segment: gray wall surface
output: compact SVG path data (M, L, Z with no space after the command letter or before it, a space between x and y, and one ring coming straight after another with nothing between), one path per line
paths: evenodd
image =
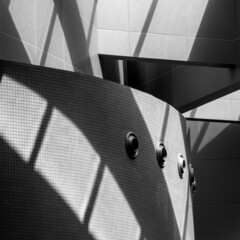
M188 121L189 129L189 134L191 145L191 149L190 153L192 162L195 169L195 173L197 181L197 191L194 197L194 212L195 224L196 240L222 240L226 239L231 240L236 240L240 238L239 228L240 226L240 197L239 188L240 176L239 172L240 162L240 150L239 146L240 138L240 124L238 123L204 121Z
M2 229L0 233L2 239L60 239L164 239L169 240L194 239L194 234L191 191L189 186L188 159L188 145L186 137L186 121L174 108L150 95L136 90L87 75L29 65L1 62L0 107L0 120L1 188L1 219L5 219L1 225ZM134 160L129 158L125 149L125 136L131 131L135 133L139 142L139 156ZM160 168L156 158L155 148L160 141L164 143L168 152L166 168ZM186 169L183 179L179 175L177 162L180 152L186 160Z

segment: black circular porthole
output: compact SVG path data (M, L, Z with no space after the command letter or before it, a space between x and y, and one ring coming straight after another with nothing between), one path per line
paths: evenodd
M191 163L190 165L189 163L189 176L190 180L189 178L190 184L190 186L192 190L193 195L194 194L196 190L196 180L194 174L194 170Z
M180 155L179 153L178 158L178 169L180 178L183 178L185 172L186 166L186 161L181 153Z
M191 186L192 192L193 194L193 196L196 191L196 181L194 181Z
M135 159L137 156L139 152L139 145L138 140L136 136L133 132L129 132L126 137L125 142L126 152L127 150L128 155L130 158Z
M191 163L190 165L189 163L189 176L190 180L189 178L190 182L190 186L194 183L195 179L194 174L194 170Z
M167 151L163 143L162 144L161 142L157 144L156 151L156 155L158 163L161 168L164 168L166 164L167 156Z

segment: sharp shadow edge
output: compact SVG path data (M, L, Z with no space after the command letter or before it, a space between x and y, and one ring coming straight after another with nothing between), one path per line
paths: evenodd
M31 89L42 96L55 107L64 113L67 117L73 121L84 134L100 157L104 164L110 169L127 200L139 224L144 235L148 239L156 239L159 232L159 226L156 222L160 221L162 225L163 231L167 231L166 239L173 239L180 240L181 238L173 206L169 205L168 219L162 220L162 216L157 212L158 208L153 204L160 204L149 201L144 197L139 200L139 196L134 193L133 189L138 190L144 189L144 196L152 196L156 191L155 187L156 183L146 178L145 181L126 178L126 174L130 174L129 170L126 168L124 172L119 172L115 165L112 165L111 161L106 160L106 153L103 147L101 137L109 130L103 128L99 139L95 138L92 132L92 128L88 124L93 121L91 110L91 106L86 111L84 117L86 118L84 122L78 109L84 108L85 103L81 101L78 89L85 86L80 79L84 79L101 81L101 80L84 74L80 74L24 64L18 64L4 61L4 72L10 77ZM156 148L152 142L151 137L141 113L130 89L123 88L127 97L126 101L131 102L134 106L135 115L140 123L144 144L150 148L153 154ZM165 200L170 199L167 183L161 171L159 171L145 162L141 167L137 166L139 172L145 171L152 171L153 175L158 175ZM98 182L93 193L91 203L89 206L89 214L88 218L90 220L92 207L94 206L96 196L99 186ZM153 226L145 220L146 213L156 217ZM91 93L97 98L93 101L98 101L97 89L90 89ZM110 83L113 88L119 86L113 83ZM89 96L89 101L92 102L92 96ZM141 181L142 186L139 186L139 181ZM129 163L119 163L126 164L127 168ZM150 152L149 155L145 158L151 157ZM34 81L31 75L34 74ZM111 142L104 144L111 144Z
M42 53L42 57L40 63L41 66L44 66L46 62L48 51L50 44L52 34L54 29L54 25L57 17L56 7L54 7L53 10L49 26L48 30L47 35L44 46Z
M10 2L10 0L6 1L5 2L6 5L2 4L3 5L3 9L0 11L5 11L6 15L5 16L5 20L8 24L8 31L10 28L10 31L14 33L14 38L18 39L18 41L20 48L16 49L18 50L14 52L15 56L20 57L19 63L20 62L31 63L30 59L28 55L22 42L21 43L21 38L16 27L11 15L8 9ZM14 58L14 60L18 61L19 60ZM4 34L4 33L5 32L1 33ZM4 54L3 57L5 57Z
M196 141L192 149L190 154L193 160L194 159L195 159L197 155L199 147L206 133L209 126L210 122L204 122L202 127L199 133L198 134L197 140Z
M102 181L104 171L104 167L105 167L103 162L101 162L95 180L93 187L93 189L91 195L86 211L84 219L84 224L86 227L86 229L89 225L90 220L94 207L97 197L98 192Z
M146 37L147 32L151 23L151 21L154 15L154 13L156 9L157 3L158 5L158 0L152 0L152 3L148 12L148 14L145 20L144 25L142 29L141 34L136 47L134 53L134 57L139 56L143 45Z
M69 12L70 8L64 6L64 1L62 0L61 1L57 0L53 0L55 8L59 18L64 34L68 49L73 67L85 72L86 68L92 76L93 71L90 59L89 49L88 48L89 44L87 42L88 39L85 38L85 33L83 23L81 18L79 14L78 7L76 0L71 1L72 9L76 9L71 13ZM64 7L64 13L62 12ZM90 34L89 32L89 36L91 36Z
M234 37L234 31L232 27L232 34L230 31L230 27L226 31L226 25L223 26L219 24L220 19L219 18L219 12L215 13L220 9L226 7L220 2L208 1L198 29L195 35L195 39L196 38L194 42L187 61L199 62L204 64L209 62L209 65L214 64L217 66L220 66L225 64L232 68L235 66L234 62L226 63L221 61L225 61L228 56L223 57L222 52L224 52L222 48L217 50L219 52L213 51L214 49L211 44L206 44L206 40L204 44L203 44L201 39L207 39L209 42L214 39L215 40L232 41ZM234 26L234 19L231 20L232 26ZM220 62L216 62L219 60L220 59ZM220 56L218 55L220 52Z
M53 110L53 106L49 103L48 104L44 114L40 127L35 141L33 149L31 155L29 159L29 163L28 164L34 168L35 163L37 159L38 155L39 152L45 135L48 125L52 115Z
M164 143L165 138L166 134L167 127L168 123L170 110L170 107L167 103L165 111L164 118L162 126L161 135L161 141Z
M0 176L0 197L1 201L0 208L1 216L0 239L50 239L81 239L94 240L93 236L88 231L75 214L55 190L45 181L43 177L36 172L24 162L18 154L11 148L7 142L0 138L1 173Z

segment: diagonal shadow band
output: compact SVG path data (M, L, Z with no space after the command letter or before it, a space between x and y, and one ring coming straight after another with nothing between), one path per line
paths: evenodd
M53 0L56 11L60 21L66 42L70 57L72 66L84 72L85 72L87 68L89 74L93 74L93 70L90 59L90 54L88 48L91 40L90 38L92 33L89 33L89 37L88 40L85 36L84 24L82 20L78 11L78 6L76 0L72 1L71 2L72 7L66 7L64 1ZM92 26L89 30L93 30ZM94 15L93 18L94 20Z
M49 48L50 44L53 31L55 22L57 17L57 14L56 9L54 6L53 10L49 26L46 39L45 42L42 55L40 62L40 66L44 66L46 62L47 56L47 55Z
M0 137L1 172L0 177L0 200L1 224L0 239L37 239L62 239L64 240L71 239L75 240L80 239L94 240L95 238L88 232L86 227L81 223L76 215L55 189L50 186L48 182L28 165L26 165L22 158L9 145L9 144Z
M128 88L104 81L90 76L35 66L31 66L7 62L3 62L3 72L14 80L31 89L49 102L52 106L60 111L78 127L84 134L94 149L100 157L101 161L111 172L124 195L130 207L140 226L142 234L148 239L156 239L160 237L167 239L181 239L181 233L175 215L176 213L172 205L172 198L164 175L159 169L156 161L149 161L155 158L155 147L150 133L132 91ZM123 141L128 130L135 131L139 137L142 146L141 153L138 161L134 163L127 158L124 147ZM90 221L92 217L92 210L96 203L96 196L102 180L101 173L94 185L94 189L89 206L87 217ZM123 143L123 148L117 148L115 149L110 146L122 146ZM160 214L162 210L167 211L164 215ZM155 221L148 221L153 218ZM119 91L120 95L115 93ZM104 118L101 122L102 115ZM161 229L158 228L160 223ZM85 226L87 230L89 226ZM49 116L52 114L45 114ZM121 123L121 130L119 129Z
M36 162L37 158L39 152L45 135L48 125L52 115L53 110L53 106L49 103L47 106L46 110L43 117L39 130L34 144L34 147L30 156L28 164L29 164L33 169Z
M158 0L152 0L152 2L150 8L148 12L148 14L145 20L144 25L142 29L141 34L136 47L134 53L134 57L138 57L139 56L145 40L147 31L148 31L152 19L158 3Z

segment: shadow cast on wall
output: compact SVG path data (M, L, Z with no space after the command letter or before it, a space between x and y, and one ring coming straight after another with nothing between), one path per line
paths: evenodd
M198 27L198 24L190 30L190 36L193 40L193 44L189 44L189 51L188 62L195 62L201 66L213 66L234 67L235 61L234 47L232 42L234 38L234 13L233 15L234 4L233 0L229 1L230 2L209 0L202 5L201 7L203 12ZM204 8L204 4L207 4ZM224 20L228 18L228 21ZM196 30L192 29L196 28Z
M67 46L73 67L80 70L85 73L86 72L92 75L93 71L90 59L89 48L90 43L91 39L93 21L95 16L96 6L97 2L94 5L92 16L90 24L89 32L87 37L85 37L84 24L78 12L74 14L74 11L78 10L78 6L76 1L71 1L72 8L64 6L63 0L53 0L56 11L59 17L66 41ZM76 9L72 10L71 8Z
M31 62L30 58L23 44L19 41L19 43L17 44L11 44L10 40L9 42L8 40L8 47L5 47L5 44L3 44L4 47L2 51L3 53L3 58L8 60L10 55L14 56L14 60L16 61L28 63L32 63ZM16 27L10 12L9 9L8 10L11 1L9 0L5 1L4 0L1 4L2 10L1 8L2 19L4 15L4 19L5 25L6 23L8 27L8 31L11 32L14 37L18 39L21 39L21 37ZM4 40L1 41L4 43ZM8 51L6 54L5 51ZM1 33L2 35L5 33Z
M214 239L218 239L223 237L229 239L237 239L239 236L239 208L240 195L238 190L239 174L239 158L240 154L238 145L239 139L239 123L235 123L211 121L202 121L189 121L192 144L192 150L190 151L197 181L198 190L194 199L195 205L195 219L196 225L195 229L196 233L196 239L202 239L202 237Z
M233 1L216 1L207 1L191 4L191 7L200 7L196 10L192 9L192 19L189 21L187 29L188 36L187 43L187 57L186 61L156 60L151 59L131 58L124 58L127 68L125 68L126 74L126 79L125 84L153 95L158 98L172 105L181 112L185 112L209 102L239 89L238 73L239 69L234 68L235 61L234 56L234 46L232 41L234 37L234 18L232 13L233 7ZM118 70L115 63L119 57L101 56L104 77L112 81L118 81ZM146 33L149 27L150 22L154 15L158 1L152 1L147 17L142 29L142 33ZM141 52L146 34L142 34L136 48L137 55ZM104 67L105 63L115 66L111 68ZM150 77L154 71L154 80ZM222 82L219 84L220 78ZM226 70L220 69L221 67Z
M80 16L78 9L77 1L71 1L70 8L66 2L65 4L63 0L53 0L54 5L49 25L47 30L47 34L42 52L41 58L37 64L44 66L46 62L48 55L51 39L54 32L54 25L58 16L63 31L64 37L66 44L66 53L68 52L70 58L69 60L63 59L63 61L67 61L67 64L72 65L75 71L85 72L92 75L93 73L93 69L91 61L90 50L90 44L92 39L94 20L96 12L97 1L94 1L92 13L91 18L89 24L89 28L86 36L84 23ZM3 9L0 10L4 13L4 22L6 22L9 31L14 38L18 39L17 43L10 45L11 42L6 44L4 51L3 57L7 60L12 60L31 64L33 60L28 54L21 40L22 40L20 35L18 32L16 25L9 9L10 3L11 5L11 0L7 0L2 5Z
M85 104L79 95L78 89L83 87L82 83L76 75L70 76L77 81L69 81L69 75L60 71L59 75L54 71L24 66L24 72L14 71L14 64L1 62L1 70L15 81L27 86L47 100L48 106L28 164L24 163L20 156L11 148L8 143L1 139L2 172L1 177L2 189L1 197L3 204L1 213L2 219L7 219L3 225L3 238L18 239L30 238L37 239L47 238L56 239L74 238L94 239L88 231L88 225L103 175L103 169L106 165L113 174L126 198L141 228L141 234L140 239L154 239L162 235L167 239L181 239L180 233L167 184L163 174L144 161L140 167L136 166L140 175L135 175L130 179L125 176L133 174L127 162L118 166L116 162L111 162L108 158L109 152L105 152L102 144L111 145L111 139L107 140L103 137L109 129L103 126L99 127L100 132L97 140L90 123L94 123L98 120L92 118L92 110L90 106L83 120L80 110ZM84 133L95 150L101 156L101 165L97 174L94 188L87 212L85 222L81 223L72 210L56 191L34 169L48 125L52 115L53 108L59 109ZM66 15L65 22L61 22L73 65L77 67L89 60L89 55L86 51L86 46L89 46L91 32L87 40L84 36L83 26L80 17ZM133 106L135 118L138 122L140 130L144 140L143 145L147 146L147 152L154 153L155 149L145 122L130 90L125 90L128 100ZM61 1L54 1L55 7L44 49L47 53L51 36L51 27L57 15L62 16ZM149 196L154 196L157 189L156 183L151 179L158 178L163 196L149 200ZM93 89L87 100L93 104L99 101L97 89ZM159 212L159 205L168 205L168 215L163 218ZM145 169L153 173L154 178L142 180ZM25 62L31 63L23 45L19 55L24 56ZM8 17L16 34L18 34L14 23L9 12ZM46 62L46 54L42 56L41 63ZM147 217L155 219L154 223L147 221ZM152 154L144 156L147 159L151 158ZM140 195L133 194L136 190ZM80 46L80 42L87 43ZM85 56L79 60L79 56ZM141 180L142 185L138 186ZM159 222L162 228L159 229ZM124 135L119 138L124 139Z
M3 202L1 214L1 219L7 219L3 232L8 238L15 237L22 239L26 237L58 239L61 235L61 239L69 238L73 239L78 238L93 239L92 235L88 233L89 224L96 201L97 196L103 180L103 170L106 166L115 178L131 209L140 226L141 232L140 239L155 239L160 238L181 240L181 236L167 182L163 173L158 167L157 163L149 164L149 159L155 159L155 147L144 119L136 101L130 89L123 87L119 96L114 94L120 86L110 83L112 93L106 88L102 87L99 95L99 79L80 74L63 71L7 62L1 62L1 67L3 74L29 88L44 98L48 102L48 107L37 137L30 162L27 164L9 147L7 143L1 140L1 154L3 166L1 170L1 183L5 184L1 190L1 198ZM53 107L62 112L84 134L95 151L100 157L101 161L96 178L84 221L81 223L63 200L33 168L38 160L38 154L41 148L52 114ZM141 141L142 158L137 165L126 159L124 147L116 152L110 147L114 144L121 146L129 128L136 131ZM115 122L111 122L112 126L107 125L107 120L99 121L103 113L107 116L112 104L119 106L110 113L114 115ZM127 124L121 132L116 126L117 121ZM187 215L185 211L181 219L185 222ZM166 113L165 121L168 121L168 113ZM164 210L168 212L163 215L160 212ZM92 88L89 88L88 82L92 83ZM162 134L158 140L165 138ZM95 107L101 105L101 110ZM80 89L84 94L79 94ZM151 177L145 173L151 173ZM124 101L121 99L124 94ZM121 103L128 103L127 106ZM84 108L84 115L81 113ZM111 136L116 136L114 140ZM118 160L122 157L123 161ZM187 205L184 210L187 211ZM160 194L156 195L160 190Z
M1 138L0 143L1 164L0 185L1 204L0 208L1 214L1 228L0 235L1 239L87 239L92 240L94 239L83 224L80 223L78 218L72 210L55 190L30 166L26 164L10 145Z

